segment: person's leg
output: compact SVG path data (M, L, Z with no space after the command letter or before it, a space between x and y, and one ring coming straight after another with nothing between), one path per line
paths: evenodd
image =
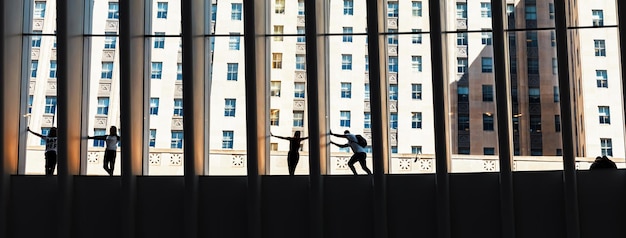
M292 176L294 175L295 169L297 162L297 158L296 158L298 154L293 152L288 152L288 156L287 158L289 175Z
M45 152L45 170L44 170L46 175L52 175L51 171L50 173L51 161L51 152Z
M110 175L112 175L112 171L110 167L111 156L110 151L106 150L105 150L103 162L103 169Z
M46 152L46 175L53 175L54 173L57 161L57 156L56 152L52 151L48 151L50 152Z
M366 162L366 154L364 157L363 155L361 159L359 159L359 162L363 170L369 175L373 174L372 173L367 167Z
M348 162L348 165L349 167L352 171L354 175L358 175L358 174L355 169L354 164L355 163L357 162L358 158L357 154L355 154L357 153L353 154L351 158Z
M111 150L110 153L111 153L110 164L110 175L113 176L115 161L116 163L116 151Z

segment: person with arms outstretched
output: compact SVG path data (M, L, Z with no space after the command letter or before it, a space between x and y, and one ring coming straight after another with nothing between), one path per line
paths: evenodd
M358 175L355 169L354 164L358 161L365 172L369 175L373 174L367 167L366 163L366 159L367 155L364 148L360 145L356 136L356 135L350 133L349 130L345 130L343 135L330 132L331 135L342 138L346 138L349 142L346 144L339 144L332 141L330 142L337 146L342 148L347 147L351 147L353 154L348 162L348 166L352 171L354 175Z
M106 147L104 156L103 165L104 170L111 176L113 176L114 166L116 158L117 150L117 145L121 138L117 133L117 128L114 126L110 126L110 135L92 136L88 137L88 139L101 140L105 140Z
M39 137L45 141L45 175L53 175L57 162L57 128L55 127L50 128L48 135L43 135L32 131L28 126L27 131Z
M299 130L294 133L294 137L286 137L273 135L270 131L270 136L275 137L281 139L288 140L290 143L287 160L288 162L288 167L290 176L293 176L295 172L296 167L299 161L299 152L300 146L302 141L308 139L308 137L301 137L301 134Z

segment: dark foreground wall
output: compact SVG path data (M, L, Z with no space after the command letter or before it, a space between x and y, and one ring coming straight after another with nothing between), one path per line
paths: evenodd
M517 238L566 237L563 203L563 174L559 171L540 172L514 172L514 201L516 232ZM450 213L452 237L501 237L499 179L498 173L476 173L472 174L450 174ZM578 171L578 190L581 238L626 237L626 170L613 171ZM420 175L387 175L387 188L388 237L437 237L437 201L434 174ZM347 237L374 238L373 193L372 178L364 176L325 176L323 197L325 238ZM261 212L262 238L307 237L310 229L309 181L307 176L268 176L262 178ZM247 177L199 177L199 237L247 238ZM72 236L81 238L120 237L121 182L119 177L74 177ZM15 176L11 178L10 238L56 237L57 187L56 177L34 176ZM137 237L182 237L184 226L184 179L180 177L137 177Z

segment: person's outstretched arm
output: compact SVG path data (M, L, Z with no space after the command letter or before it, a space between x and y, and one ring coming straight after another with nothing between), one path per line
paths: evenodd
M330 143L342 148L349 147L349 144L339 144L332 141Z
M271 133L270 132L270 136L275 137L281 139L288 140L291 138L280 136L274 135Z
M330 130L330 134L337 137L343 138L347 138L347 136L342 134L336 134L331 131Z
M27 127L27 131L41 138L45 137L44 135L37 133L29 129L31 128Z
M103 135L99 136L88 136L88 139L102 140L106 140L106 135Z

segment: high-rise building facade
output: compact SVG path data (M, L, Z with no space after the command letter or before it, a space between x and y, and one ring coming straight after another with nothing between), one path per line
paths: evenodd
M434 172L435 137L432 86L434 80L448 81L452 171L489 171L498 153L497 106L495 80L510 80L513 153L520 162L517 169L558 169L562 153L558 61L569 60L574 110L576 156L582 159L603 155L624 159L624 125L617 28L604 29L600 27L616 24L614 1L582 2L570 7L577 13L569 21L572 26L594 26L598 29L569 31L571 56L567 59L557 59L554 3L550 1L519 0L506 2L508 67L509 79L495 79L491 2L478 0L446 2L444 35L447 79L432 79L429 7L427 1L385 1L385 34L380 36L385 43L386 74L391 172ZM206 17L212 27L207 32L207 43L211 52L207 67L207 80L210 84L208 146L210 151L209 174L245 174L246 144L245 64L250 62L244 56L243 2L236 0L214 0ZM145 133L148 157L149 174L183 174L183 131L182 54L180 0L154 0L147 11L146 40L150 42L144 75L150 86L145 105L150 124ZM341 133L345 130L371 137L370 83L366 7L362 0L333 0L328 2L327 32L323 33L327 43L326 75L329 90L318 97L328 97L329 105L324 109L332 132ZM267 30L268 43L267 68L266 88L269 92L269 129L274 134L288 137L298 130L308 137L307 74L304 1L272 0L268 5L269 16ZM119 3L114 0L94 0L90 6L91 19L85 29L88 59L84 66L88 89L88 135L105 135L110 126L120 126L120 105L119 46ZM33 13L28 101L29 127L45 135L56 123L56 83L55 0L31 2ZM29 136L26 162L23 168L24 173L43 173L43 146L39 138ZM272 138L268 146L271 152L270 169L271 174L286 174L286 153L289 141ZM88 174L104 174L100 167L104 142L90 140L86 156ZM351 151L331 146L330 173L343 174L350 173L346 165ZM297 174L307 174L308 145L305 141ZM124 128L119 128L123 139Z

